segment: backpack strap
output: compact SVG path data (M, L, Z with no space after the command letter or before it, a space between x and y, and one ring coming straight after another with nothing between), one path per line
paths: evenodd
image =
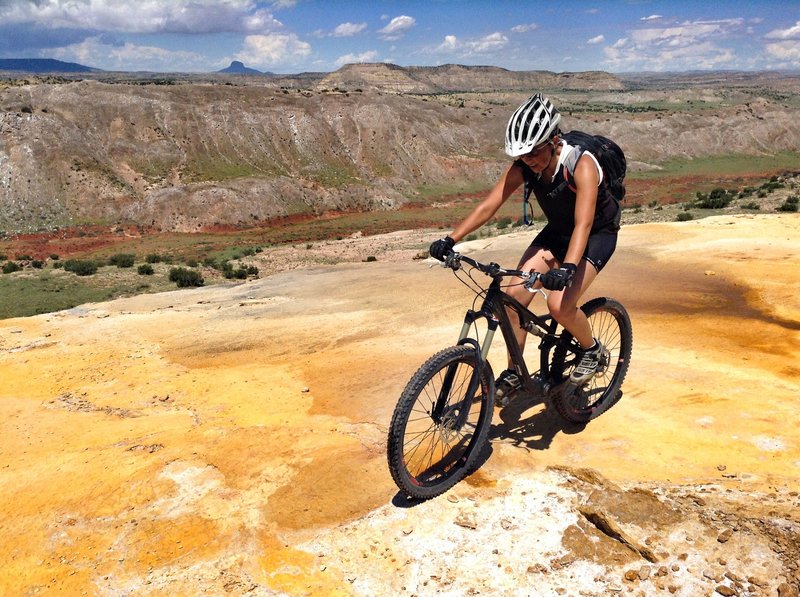
M585 151L580 145L576 145L562 164L562 168L563 180L548 194L548 198L552 199L568 187L574 194L577 190L575 186L572 182L575 179L573 175L579 161Z

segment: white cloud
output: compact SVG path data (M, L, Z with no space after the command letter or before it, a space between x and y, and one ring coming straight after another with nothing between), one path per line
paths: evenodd
M273 68L278 65L295 64L300 62L300 60L310 55L312 47L308 43L300 40L295 34L275 33L267 35L253 35L245 37L243 49L235 55L236 59L251 67L258 68Z
M448 53L456 50L460 47L460 43L457 37L453 35L447 35L444 40L436 49L437 52Z
M659 20L663 18L662 15L659 15L655 14L645 17L643 17L639 20L644 21L650 21Z
M349 54L339 57L335 62L336 65L341 67L346 64L360 63L375 62L378 56L378 51L368 51L360 54Z
M795 40L800 39L800 21L797 21L794 26L787 29L777 29L770 32L765 36L768 39L791 40Z
M631 35L636 41L644 43L652 42L661 45L678 45L683 46L711 39L720 39L726 37L734 31L742 28L744 24L744 19L728 19L730 20L685 22L675 26L658 28L653 27L633 31Z
M606 62L614 70L652 70L657 71L720 68L731 68L736 66L738 60L732 49L722 45L726 39L745 33L747 29L744 19L728 19L726 20L685 22L663 27L651 26L630 31L628 37L619 40L611 46L605 48Z
M587 41L586 43L590 45L595 45L603 43L605 41L605 37L601 34L601 35L596 36L588 40Z
M367 28L367 23L354 23L346 22L337 26L332 33L333 37L351 37L363 31Z
M194 52L180 51L172 51L150 46L141 46L130 43L118 46L106 44L96 37L85 39L80 43L48 51L47 56L67 61L72 61L105 70L144 71L162 72L169 71L191 72L208 70L205 57Z
M443 42L432 51L433 53L456 54L460 57L467 57L480 54L489 54L508 47L509 39L503 34L499 32L495 32L482 38L471 40L462 41L453 35L446 36Z
M395 17L383 28L379 32L385 40L396 40L401 38L416 24L416 20L412 17L404 15Z
M515 26L511 28L511 31L515 33L527 33L538 29L539 25L535 23L528 24L524 24Z
M773 68L800 68L800 41L796 40L787 40L768 44L765 47L765 52Z
M46 0L28 1L12 0L0 3L0 21L7 24L31 24L47 28L84 29L117 32L144 33L202 33L225 32L261 33L279 28L283 25L268 11L257 7L253 0L227 0L223 3L212 0L143 0L136 2L121 2L117 0Z

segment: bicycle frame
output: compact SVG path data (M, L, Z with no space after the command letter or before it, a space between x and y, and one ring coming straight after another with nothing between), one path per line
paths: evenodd
M457 344L473 344L477 349L481 362L485 362L496 331L499 326L513 363L526 391L533 392L542 389L535 386L521 350L517 342L513 326L506 309L511 309L517 313L522 330L541 338L539 346L539 369L542 379L550 376L548 359L550 352L559 340L556 331L558 324L550 315L541 316L533 313L515 299L503 291L500 286L502 277L498 276L493 278L479 310L468 309ZM486 319L487 329L482 345L479 340L469 336L471 329L479 319Z

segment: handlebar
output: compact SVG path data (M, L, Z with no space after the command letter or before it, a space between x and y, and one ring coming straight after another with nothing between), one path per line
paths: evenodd
M532 270L526 271L515 269L507 269L502 267L498 264L493 262L486 264L454 251L444 257L443 266L451 269L457 272L461 267L462 261L477 269L488 276L495 279L506 277L518 277L522 279L524 285L528 290L532 290L533 285L539 280L541 274Z

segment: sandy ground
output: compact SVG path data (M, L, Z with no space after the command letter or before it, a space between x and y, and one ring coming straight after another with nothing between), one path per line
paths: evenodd
M385 466L385 438L395 401L410 375L432 352L453 343L472 296L448 271L409 257L438 235L430 232L400 258L291 271L252 282L129 298L36 317L0 321L0 542L0 594L194 595L199 594L543 594L711 594L720 583L741 594L792 595L800 581L787 553L741 521L776 519L791 537L800 537L800 298L800 215L721 216L682 223L655 223L624 227L616 257L591 290L624 301L634 321L634 354L621 402L582 430L564 426L550 407L524 402L495 412L491 456L475 475L444 496L412 508L398 495ZM569 545L580 507L616 492L633 504L637 485L671 506L641 519L666 521L647 536L662 547L646 572L634 558L592 557ZM464 250L511 266L529 240L530 231L469 243ZM721 556L716 522L725 523L743 538ZM575 470L596 470L607 480L577 483ZM671 508L700 531L676 530ZM502 370L503 349L499 342L491 354L496 372ZM726 519L733 499L738 522Z

